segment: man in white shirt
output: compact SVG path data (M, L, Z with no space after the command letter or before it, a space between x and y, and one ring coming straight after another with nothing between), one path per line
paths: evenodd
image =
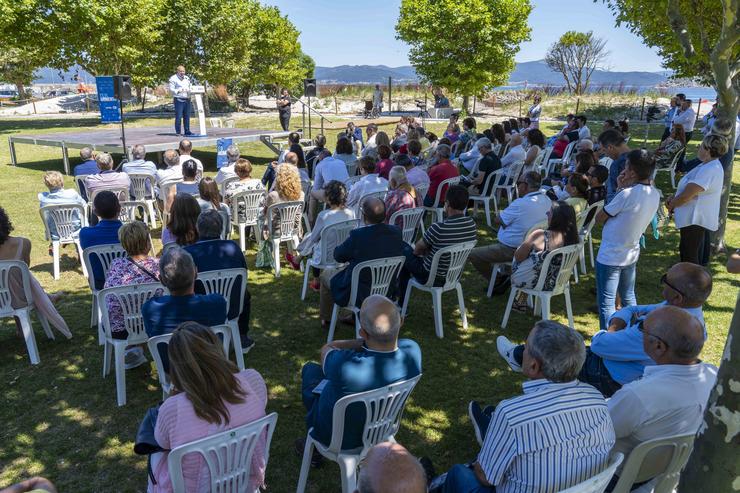
M477 140L473 146L470 151L461 153L458 159L460 165L469 173L473 171L481 156L479 149L479 143L484 141L483 139L490 141L490 140L484 137Z
M361 152L361 158L369 155L377 156L377 148L376 137L378 132L378 128L376 124L372 123L367 125L366 130L367 140L365 146Z
M494 264L505 264L507 268L513 259L514 253L524 240L526 234L534 225L547 219L547 214L552 205L551 200L540 190L541 176L539 172L529 172L519 178L516 184L519 198L515 199L511 204L494 218L495 223L500 225L497 235L497 242L489 245L477 247L471 251L470 260L477 271L486 279L490 279ZM504 287L508 282L508 276L498 275L496 287Z
M228 162L227 164L219 169L215 179L216 183L220 185L222 183L227 179L237 176L234 169L236 163L240 156L239 148L233 144L228 146L225 152Z
M649 313L642 325L643 345L646 352L656 364L645 368L642 378L623 386L607 403L614 427L616 438L615 451L621 452L627 457L637 445L649 440L676 435L695 434L701 426L710 393L715 384L717 368L698 359L704 343L703 325L687 311L671 306L666 306Z
M354 208L358 218L360 210L360 199L364 196L373 192L386 191L388 188L388 181L384 178L380 177L375 171L376 165L374 158L367 156L360 159L359 164L360 173L363 177L353 185L349 192L347 202L347 207Z
M314 172L314 182L310 192L309 211L309 216L312 220L316 215L316 208L319 202L325 202L325 196L324 189L328 183L335 180L345 184L349 177L345 162L332 156L331 151L325 149L317 156L317 163Z
M692 106L692 100L686 99L682 101L680 106L675 113L672 122L671 129L675 124L680 124L683 126L687 143L691 138L695 124L696 118L696 113Z
M578 126L578 140L591 139L591 134L590 129L586 126L587 120L586 115L580 115L576 117L576 121Z
M501 160L502 168L507 168L513 164L520 161L524 161L526 157L526 152L523 147L522 144L523 137L519 133L515 134L512 134L509 144L509 151L505 154Z
M157 196L162 198L159 192L163 184L174 183L183 180L182 169L178 152L172 148L164 152L163 156L163 160L167 167L167 168L161 170L157 170L156 174Z
M188 136L193 135L190 131L190 118L191 110L190 97L191 83L189 77L185 75L185 67L181 65L177 67L176 74L170 77L169 82L169 89L173 96L175 111L175 130L177 135L181 135L181 120L183 121L184 131L183 135Z
M197 166L197 170L196 179L198 182L202 178L203 172L203 165L201 161L191 155L192 151L192 143L189 139L184 139L180 141L178 150L180 157L179 159L180 165L191 159L196 162Z
M621 298L623 306L637 305L634 289L637 263L640 252L640 238L656 213L660 199L660 192L650 184L655 165L653 159L644 150L633 150L626 154L626 166L618 178L619 191L597 216L597 222L605 223L602 233L602 240L597 257L596 266L597 301L599 308L600 330L606 330L607 322L615 311L615 299L618 290Z

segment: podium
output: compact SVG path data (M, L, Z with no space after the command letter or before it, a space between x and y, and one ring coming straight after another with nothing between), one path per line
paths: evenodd
M191 98L193 96L195 100L195 104L198 116L199 128L199 135L196 135L202 137L207 136L207 132L206 125L204 108L202 96L205 92L205 87L202 85L192 85L190 89Z

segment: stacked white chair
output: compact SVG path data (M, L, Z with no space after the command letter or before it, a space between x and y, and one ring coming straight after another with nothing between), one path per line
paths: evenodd
M398 225L399 218L401 222L402 237L405 242L413 247L415 243L418 229L419 230L425 211L424 207L416 207L412 208L402 209L395 212L391 215L388 224L393 225Z
M32 291L30 285L30 272L27 265L19 260L0 261L0 318L17 317L20 322L30 361L33 366L41 363L30 315L35 309ZM10 274L15 268L20 272L24 296L27 302L26 307L13 308L10 287ZM38 318L48 338L55 339L47 320L41 313L37 311Z
M81 228L87 226L87 219L85 207L78 204L59 204L45 206L40 209L40 215L45 228L45 240L52 241L53 261L53 276L56 281L60 276L60 249L61 245L70 244L75 244L78 251L82 266L83 274L87 277L87 271L84 262L82 262L82 249L79 240L79 233ZM57 233L58 239L52 239L49 229L49 221L54 222Z
M406 316L407 309L412 288L432 293L435 331L438 338L444 338L442 316L442 293L453 290L457 292L458 303L462 322L463 329L467 330L467 320L462 287L460 280L468 257L477 241L470 241L442 248L437 251L433 257L427 282L421 283L412 277L409 281L405 295L401 315ZM449 262L443 285L436 287L435 282L440 265L440 261L445 257Z
M311 256L307 257L304 269L304 275L301 293L301 300L305 300L307 294L309 274L312 267L320 269L338 268L340 265L334 258L334 251L337 246L346 240L352 230L358 228L361 222L357 219L353 219L335 223L325 227L321 233L321 237L319 241L319 250L321 254L321 258L316 262Z
M94 257L98 259L103 269L103 278L106 278L108 271L113 260L117 258L123 258L127 256L127 253L120 244L111 244L109 245L100 245L89 247L83 250L83 260L86 270L89 274L87 278L92 294L92 305L90 326L94 327L96 323L100 320L100 312L103 308L98 306L97 301L97 295L98 291L95 286L95 280L93 274L91 259ZM104 333L99 330L99 344L104 345Z
M624 458L622 453L617 452L611 456L608 464L605 470L598 474L578 484L564 490L561 490L557 493L603 493L606 489L617 469L622 462Z
M274 204L268 207L266 214L267 217L268 239L272 244L273 250L275 273L275 277L280 277L280 256L279 249L280 243L291 242L293 247L296 248L299 242L301 216L305 202L299 201L293 201ZM276 215L279 222L277 232L273 223Z
M358 338L360 329L358 301L359 278L362 271L368 268L371 281L368 296L378 294L383 296L387 296L390 287L397 278L405 261L405 257L398 256L365 261L356 264L352 271L350 295L348 304L344 307L340 307L338 304L334 303L327 342L332 342L338 318L339 309L344 308L352 311L355 317L355 333Z
M246 251L246 243L248 236L248 229L253 228L255 237L258 237L260 232L256 230L257 228L259 214L263 202L266 195L266 191L262 189L253 190L238 192L231 196L231 225L239 229L240 243L241 251Z
M297 493L305 493L314 447L322 456L339 464L341 474L342 493L353 493L357 485L357 469L361 461L373 446L384 441L395 441L394 437L400 426L401 419L408 397L421 377L420 375L413 378L373 390L343 397L336 402L333 409L331 442L328 447L311 437L311 428L307 434L297 491ZM347 408L354 404L364 404L366 416L362 434L362 447L343 451L341 447L344 436L345 415Z
M145 205L151 228L156 228L156 207L155 209L156 199L154 193L156 183L156 179L153 175L147 174L142 174L132 173L128 175L131 181L131 193L134 197L134 201Z

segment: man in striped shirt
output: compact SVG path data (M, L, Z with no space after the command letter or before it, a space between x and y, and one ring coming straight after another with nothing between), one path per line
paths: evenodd
M404 251L406 260L399 277L399 303L402 304L405 296L409 280L412 276L419 282L424 283L428 281L433 258L436 252L442 248L477 240L477 226L472 218L464 215L469 199L469 193L463 185L451 185L447 192L444 205L444 210L446 218L444 221L433 223L420 240L415 245L413 249L407 244ZM450 261L449 255L445 255L439 260L435 285L443 285Z
M531 379L523 384L524 395L502 401L495 409L487 412L489 408L474 415L474 425L485 438L477 459L472 465L456 465L447 473L442 492L487 493L550 493L568 488L601 472L607 465L610 451L615 443L614 429L604 397L592 386L579 382L576 378L585 358L583 338L573 329L553 321L539 321L529 333L522 371Z

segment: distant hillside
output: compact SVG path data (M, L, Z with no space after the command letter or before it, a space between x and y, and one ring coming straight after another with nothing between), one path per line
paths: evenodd
M375 66L363 65L355 66L344 65L335 67L323 67L317 66L314 73L315 77L321 82L328 83L347 83L351 84L366 83L370 84L387 82L388 77L392 77L394 81L401 82L414 82L418 79L415 70L410 66L395 67L395 68L382 65Z

